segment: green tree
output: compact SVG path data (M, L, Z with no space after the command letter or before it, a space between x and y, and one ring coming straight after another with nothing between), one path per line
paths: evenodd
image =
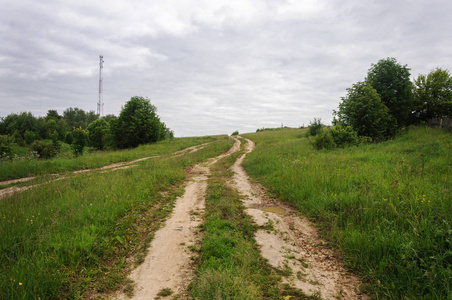
M118 119L112 119L111 124L111 129L114 135L115 143L118 148L122 148L137 147L137 145L155 142L165 137L165 135L160 132L164 130L159 118L156 113L156 107L150 103L149 99L137 96L133 97L126 103L121 112Z
M449 71L438 68L429 73L427 76L423 75L419 75L414 82L414 99L416 107L416 117L418 121L427 121L432 118L443 117L447 116L452 118L452 78Z
M339 110L334 112L335 118L334 123L337 125L350 126L357 132L359 136L365 136L370 137L375 140L381 140L395 133L395 121L391 116L387 107L383 104L377 91L367 82L358 82L348 89L347 96L342 98L342 101L339 105Z
M399 128L409 124L410 115L413 110L412 84L410 80L410 70L407 65L403 66L397 62L396 58L388 58L380 60L377 64L372 64L371 68L368 71L366 79L381 97L381 101L388 107L390 113L395 119Z
M86 145L88 133L83 128L79 127L80 128L74 128L72 135L73 139L72 144L73 153L77 156L82 155L85 145Z
M9 157L12 155L12 139L10 136L4 135L0 135L0 158L4 158Z
M100 150L104 149L105 145L105 141L106 137L109 133L110 129L110 125L109 124L105 119L101 118L94 121L89 124L87 129L88 131L88 139L90 146Z

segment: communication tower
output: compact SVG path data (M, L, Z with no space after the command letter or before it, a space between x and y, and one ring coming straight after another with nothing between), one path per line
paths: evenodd
M98 116L102 116L103 114L103 105L104 107L103 100L103 81L102 72L104 59L103 61L103 55L100 55L100 62L99 67L100 65L99 74L99 96L97 106L97 114Z

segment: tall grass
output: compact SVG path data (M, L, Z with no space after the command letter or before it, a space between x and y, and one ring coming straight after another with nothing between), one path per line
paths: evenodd
M383 143L326 151L315 151L299 129L276 132L264 132L246 135L257 144L256 150L247 157L243 165L249 173L269 188L270 192L298 208L321 226L324 235L342 250L350 267L360 273L376 298L395 299L447 299L452 297L452 195L451 191L452 169L452 135L441 130L424 127L416 127L394 139Z
M87 168L94 168L121 161L128 161L139 158L151 156L168 154L192 146L214 141L214 137L205 136L207 137L178 138L161 141L154 144L142 145L133 149L100 151L88 152L84 155L75 157L71 154L63 154L59 157L47 160L42 160L25 156L10 160L4 160L0 161L0 181L5 180L41 174L77 170Z
M116 289L124 283L130 263L129 258L131 254L143 254L161 220L170 212L172 204L178 192L178 186L186 177L184 168L228 150L232 145L232 141L226 137L217 137L218 142L207 145L204 149L179 157L154 159L140 162L138 167L106 173L97 172L74 175L69 178L46 184L0 200L0 294L2 299L78 299L94 293L103 293Z

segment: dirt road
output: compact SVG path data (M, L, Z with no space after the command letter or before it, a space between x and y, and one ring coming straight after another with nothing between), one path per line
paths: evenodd
M366 299L366 296L360 293L358 288L360 284L358 279L348 274L335 254L318 236L316 230L307 219L301 217L290 207L269 200L262 187L250 181L241 164L248 153L254 149L254 143L247 139L246 153L239 157L231 169L234 173L229 184L237 189L242 196L248 214L252 216L255 222L265 228L257 231L255 238L261 249L261 254L274 267L286 274L283 281L309 295L317 295L324 299ZM143 264L134 270L130 277L136 284L134 299L154 299L161 292L165 290L181 299L190 299L186 291L189 283L193 280L195 275L191 263L192 252L188 249L199 241L198 228L202 221L201 217L205 204L205 196L207 185L207 177L210 173L209 167L222 157L232 154L240 149L240 141L236 138L236 143L227 153L196 166L190 170L191 177L185 189L184 195L177 199L173 213L160 230L156 234ZM129 299L122 294L118 299Z

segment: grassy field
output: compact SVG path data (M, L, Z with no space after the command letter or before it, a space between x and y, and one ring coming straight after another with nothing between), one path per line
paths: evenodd
M128 293L133 289L127 283L126 274L132 263L141 263L145 250L155 231L171 209L176 196L181 193L180 184L186 177L185 168L210 157L216 156L230 148L234 142L225 136L213 138L189 139L183 143L177 140L143 147L135 150L145 156L168 153L201 142L217 140L201 150L178 157L164 157L140 162L138 167L103 173L99 171L73 175L68 178L42 185L0 200L0 294L2 299L76 299L114 290L122 286ZM125 158L136 158L138 153L122 151L118 156ZM109 163L116 159L116 153L109 153L102 161ZM85 162L87 166L99 166L95 159L86 157L92 164Z
M86 154L75 158L70 150L64 151L58 157L47 160L41 160L34 158L29 155L25 155L24 148L17 147L22 155L12 160L6 160L0 161L0 181L4 180L36 175L42 174L76 170L88 168L94 168L117 162L128 161L139 158L151 156L168 154L192 146L208 142L215 141L214 137L205 136L207 137L177 138L163 141L150 145L143 145L136 148L118 151L86 151Z
M244 136L256 142L257 148L245 159L244 166L248 173L269 189L270 193L291 204L318 224L324 236L342 251L350 268L361 274L376 299L452 299L452 133L425 127L413 127L394 139L383 143L340 149L317 151L311 146L302 129L294 130L264 131Z

